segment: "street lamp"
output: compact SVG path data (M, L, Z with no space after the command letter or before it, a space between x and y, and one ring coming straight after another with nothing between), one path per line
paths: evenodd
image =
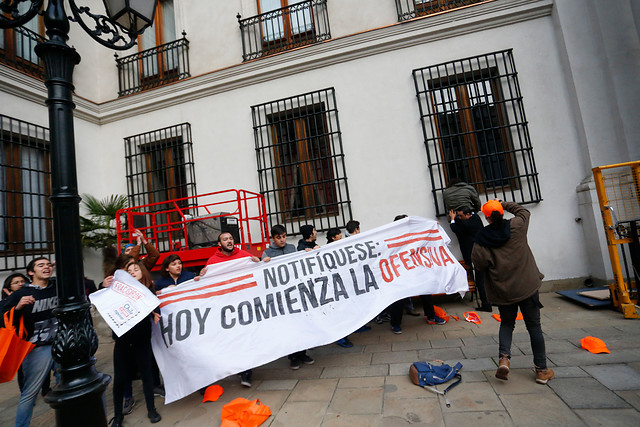
M106 426L106 412L102 397L110 380L110 376L96 371L94 354L98 346L98 339L91 320L90 305L85 296L79 214L80 199L78 195L73 120L73 69L80 61L80 55L67 44L70 20L76 22L94 39L106 47L118 50L127 50L136 43L137 36L152 24L157 0L103 0L108 16L93 14L88 7L78 7L73 0L68 0L73 17L68 17L64 8L64 0L50 0L43 15L48 40L35 46L36 54L43 60L45 69L45 84L48 90L47 104L49 113L52 189L51 203L53 216L54 248L56 256L58 308L54 310L58 321L58 330L52 348L53 359L61 366L61 381L44 399L56 410L56 423L60 426ZM44 0L0 0L0 28L17 27L31 20L41 9Z

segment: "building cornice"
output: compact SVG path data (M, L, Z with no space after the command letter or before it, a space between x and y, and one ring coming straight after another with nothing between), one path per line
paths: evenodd
M80 97L75 97L76 108L75 117L97 124L106 124L236 89L277 79L304 72L400 49L548 16L552 13L553 0L495 0L453 11L392 24L388 26L325 41L268 57L254 60L186 79L163 87L98 104ZM0 66L0 90L36 102L44 102L47 93L39 80L30 79L35 83L27 84L28 77L6 79ZM11 70L15 74L21 74Z

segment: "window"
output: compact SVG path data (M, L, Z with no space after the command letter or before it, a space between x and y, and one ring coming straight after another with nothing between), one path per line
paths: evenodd
M475 186L478 191L489 199L495 198L525 203L537 202L541 200L538 178L512 51L507 50L414 70L413 75L416 88L435 200L438 215L445 214L443 205L439 202L442 192L452 178L459 178Z
M327 0L257 0L259 15L245 19L241 19L240 15L237 15L242 34L243 56L244 61L295 48L301 46L329 39L330 35L327 10L326 4Z
M287 222L299 225L312 221L318 230L344 226L351 216L341 136L338 121L334 89L332 88L258 105L252 107L255 140L261 192L265 197L271 224ZM290 232L297 231L298 227L293 227Z
M0 254L0 271L23 268L29 260L35 256L52 253L52 227L51 206L48 198L51 193L51 179L48 129L5 116L0 115Z
M133 136L125 139L125 146L127 181L130 206L139 206L162 202L196 195L195 178L190 123L183 124ZM161 203L143 211L154 212L164 209L166 205Z
M0 29L0 61L12 67L38 78L44 78L44 68L36 54L34 49L37 44L46 40L40 34L45 32L40 17L36 16L24 25L13 29ZM25 13L31 5L29 2L18 3L18 10Z
M422 16L429 15L450 10L457 9L467 6L488 1L489 0L396 0L396 5L399 21L407 20Z
M148 80L152 80L163 79L167 76L171 76L178 73L178 59L173 55L163 55L155 51L155 48L176 40L176 35L173 0L160 0L157 5L155 16L153 25L144 32L139 38L139 51L147 51L151 50L148 55L142 56L140 60L141 74L141 79L143 84Z

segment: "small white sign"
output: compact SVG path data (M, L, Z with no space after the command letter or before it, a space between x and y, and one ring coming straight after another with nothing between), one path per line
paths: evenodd
M149 315L160 303L158 299L153 293L124 270L117 270L114 276L111 286L94 293L89 296L91 303L95 305L101 315L119 338L121 336L138 323Z

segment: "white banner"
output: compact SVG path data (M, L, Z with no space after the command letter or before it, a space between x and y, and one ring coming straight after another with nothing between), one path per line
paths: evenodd
M91 294L89 297L91 303L95 305L101 315L118 337L121 336L138 323L149 315L160 303L158 299L153 293L124 270L117 270L114 276L111 286Z
M275 258L268 262L253 263L248 258L209 266L207 273L201 280L186 282L159 295L162 318L153 328L152 342L154 354L164 378L166 392L165 403L170 403L230 375L262 365L294 352L331 343L350 334L368 322L392 303L402 298L424 294L463 293L468 290L466 272L447 248L449 238L436 221L418 217L411 217L332 243L310 252L299 252Z

